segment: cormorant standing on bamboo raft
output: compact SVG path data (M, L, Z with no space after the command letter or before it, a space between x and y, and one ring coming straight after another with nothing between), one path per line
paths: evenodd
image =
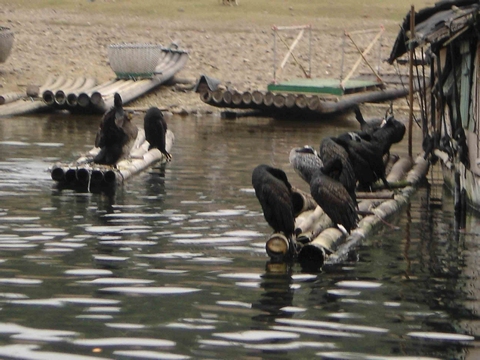
M375 140L369 141L370 137L364 133L362 138L358 133L350 132L337 137L337 142L347 150L355 175L359 183L359 187L362 189L370 189L373 184L380 179L383 181L384 185L388 188L390 187L386 179L385 169L385 165L382 152L383 148L381 143Z
M156 107L152 107L147 110L144 119L144 127L146 139L149 143L149 150L153 148L157 148L164 155L169 162L172 158L171 154L167 152L166 147L166 139L165 137L167 129L167 124L164 118L162 111Z
M384 155L389 154L391 146L392 145L401 141L405 135L406 129L405 125L401 122L395 119L393 115L389 115L386 119L382 124L381 127L375 130L371 136L373 140L378 141L382 146L382 154Z
M355 116L357 121L359 122L361 131L362 131L370 135L372 135L375 130L379 128L384 120L383 118L378 118L372 119L367 122L364 118L362 114L358 105L355 105L354 110Z
M296 173L305 181L309 184L313 173L317 171L323 164L321 159L315 149L310 146L306 145L304 147L300 147L294 148L290 151L289 157L289 161Z
M269 225L273 228L274 232L282 232L293 246L293 236L295 228L295 215L294 204L292 200L292 187L288 180L286 175L283 170L262 164L257 166L253 171L252 176L252 184L254 188L256 196L259 201L263 211L265 219Z
M326 137L321 141L319 151L320 149L320 156L325 167L333 166L335 161L340 161L342 167L336 165L337 172L333 172L329 175L341 183L346 189L356 204L357 204L356 194L357 178L352 164L349 158L347 150L340 144L336 138L332 137Z
M100 148L99 153L94 157L93 161L98 164L111 165L116 165L118 161L128 157L136 139L138 132L138 128L131 121L131 116L124 111L121 97L118 93L114 93L114 106L103 115L95 141L95 146Z
M331 177L330 175L336 172L341 172L342 163L339 159L335 159L317 171L313 176L310 185L311 194L314 199L336 226L342 225L349 234L353 228L357 227L358 216L356 210L356 204L343 184Z

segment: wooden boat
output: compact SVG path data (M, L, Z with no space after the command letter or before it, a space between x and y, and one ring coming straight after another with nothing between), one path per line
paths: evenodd
M165 156L156 148L148 150L149 144L145 139L145 133L143 129L139 129L137 138L128 158L117 163L116 166L101 165L93 163L93 158L101 149L94 147L88 153L72 162L66 163L55 163L49 169L52 179L57 183L58 187L88 192L95 192L101 190L110 190L121 184L132 176L159 162L166 162ZM174 143L174 133L167 129L166 136L166 149L169 153Z
M456 210L464 209L467 205L480 211L480 150L479 146L480 132L480 40L477 21L480 11L479 1L459 0L440 2L432 7L425 8L416 13L412 7L405 19L395 42L389 58L390 63L402 61L402 56L409 55L411 63L419 64L416 73L422 75L414 80L426 85L419 93L422 118L422 125L426 154L433 162L439 157L445 184L454 192ZM431 81L424 79L426 73Z

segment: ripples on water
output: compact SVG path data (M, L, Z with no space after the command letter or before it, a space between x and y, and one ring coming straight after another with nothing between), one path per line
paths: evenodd
M337 359L477 359L479 291L477 258L479 229L477 218L470 215L466 233L454 232L451 199L446 192L443 208L428 206L427 189L421 189L408 207L393 222L401 228L397 232L388 229L366 240L355 261L326 269L321 273L304 273L298 265L269 263L264 247L269 230L251 187L251 171L259 162L284 168L294 186L306 187L287 164L290 148L307 144L317 146L323 136L336 135L355 126L355 122L347 119L321 124L246 118L232 121L211 117L170 119L169 126L176 135L172 163L156 167L129 180L114 197L55 190L46 168L55 161L73 160L93 144L98 121L96 117L49 116L0 119L0 358L17 359L205 359L263 358L268 359L314 358ZM441 187L430 190L442 196Z

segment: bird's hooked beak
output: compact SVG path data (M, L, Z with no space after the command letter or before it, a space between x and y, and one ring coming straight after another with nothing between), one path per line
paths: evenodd
M303 148L299 148L295 151L298 153L308 153L312 154L317 155L317 153L315 149L314 149L310 146L309 145L305 145Z

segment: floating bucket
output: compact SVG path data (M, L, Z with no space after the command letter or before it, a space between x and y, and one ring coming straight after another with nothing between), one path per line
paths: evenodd
M0 25L0 63L1 63L5 62L9 55L13 46L14 39L14 35L13 31L6 27L1 27Z
M108 47L108 55L110 66L118 78L123 79L151 78L155 74L155 70L160 60L164 54L165 49L162 45L148 44L113 44Z

